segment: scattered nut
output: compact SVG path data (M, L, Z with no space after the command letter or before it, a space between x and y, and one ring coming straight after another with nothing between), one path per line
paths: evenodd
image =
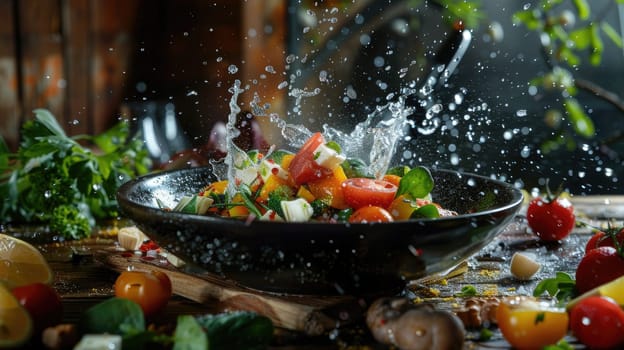
M516 278L522 280L529 280L540 270L541 266L538 262L535 261L533 257L526 253L517 252L512 256L510 270L512 275Z
M72 324L60 324L53 327L46 328L42 334L42 343L47 349L56 350L71 349L77 344L79 339L78 332L76 325Z
M462 322L467 329L476 329L490 326L496 324L496 311L500 303L500 299L495 297L490 297L486 298L470 298L466 300L464 306L453 311Z
M414 305L406 298L396 298L381 298L374 302L367 311L366 322L374 338L381 343L395 346L402 350L459 350L463 348L465 330L462 323L451 311L437 310L430 305Z

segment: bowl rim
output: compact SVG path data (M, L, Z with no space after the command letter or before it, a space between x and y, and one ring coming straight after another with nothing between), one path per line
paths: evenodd
M206 215L189 214L180 212L166 211L156 207L135 201L128 196L136 186L160 177L170 176L174 174L179 174L199 172L212 172L210 165L197 167L161 171L146 174L123 183L116 192L116 198L124 216L133 217L126 214L130 211L141 211L161 217L165 216L171 219L189 221L206 224L224 224L245 226L284 225L297 226L304 225L308 227L347 226L359 226L382 225L395 226L408 224L447 221L464 220L476 217L485 216L507 211L520 206L524 200L524 195L521 190L506 182L481 175L473 173L441 168L429 168L431 172L449 174L461 177L472 177L489 182L509 191L512 195L508 203L481 211L466 213L458 213L458 215L438 218L421 218L380 223L331 223L318 221L302 222L269 221L259 220L245 220Z

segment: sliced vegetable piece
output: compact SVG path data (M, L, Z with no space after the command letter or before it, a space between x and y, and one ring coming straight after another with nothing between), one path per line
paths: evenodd
M299 185L331 175L332 171L317 164L314 152L318 146L324 144L325 140L321 133L317 132L310 137L290 162L288 170L292 178L297 185Z
M322 200L329 204L331 207L339 209L345 209L350 206L345 201L345 197L343 191L344 187L342 185L347 178L341 166L334 169L331 175L318 180L312 181L308 183L309 190L315 198Z
M367 206L379 206L385 208L389 207L395 197L397 187L391 183L386 181L366 178L352 178L345 180L342 184L342 188L345 201L348 205L356 209Z

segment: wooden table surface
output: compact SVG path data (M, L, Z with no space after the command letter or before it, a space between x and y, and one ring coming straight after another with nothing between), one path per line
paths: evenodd
M519 294L531 294L536 284L544 278L553 277L557 271L570 273L572 277L591 232L589 228L579 227L565 240L556 244L540 243L534 235L527 231L522 213L490 244L445 276L433 276L417 281L411 281L404 293L415 300L434 303L441 308L451 309L463 303L463 299L457 296L462 287L470 285L475 287L481 296L501 296ZM105 226L98 235L79 242L50 242L51 235L39 227L0 227L1 231L29 241L42 250L55 274L54 286L62 296L65 322L76 322L85 309L113 295L112 287L118 273L114 267L102 262L101 255L102 250L116 249L116 225L127 225L126 221ZM374 349L384 349L369 338L360 322L355 322L350 325L325 330L319 334L310 335L303 332L280 329L276 338L275 349L303 348L308 349L327 349L344 348L348 343ZM588 197L573 197L577 218L596 227L605 226L608 221L621 225L624 218L624 196L592 196ZM222 300L203 297L200 302L175 294L156 323L174 322L177 315L214 313L223 310ZM530 281L520 281L512 277L509 271L510 257L517 251L526 251L535 254L542 267L541 271ZM495 331L493 340L484 343L468 340L466 347L472 349L509 348L499 333ZM469 338L475 338L476 334L469 333ZM190 298L200 300L195 295Z

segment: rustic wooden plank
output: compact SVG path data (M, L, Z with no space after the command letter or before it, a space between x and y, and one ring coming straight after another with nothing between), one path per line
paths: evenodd
M62 24L62 32L64 43L64 66L67 78L66 86L67 100L65 114L69 123L68 134L91 134L93 129L91 115L92 111L89 99L91 88L90 66L91 62L90 25L90 2L83 0L63 0L61 3L63 19Z
M0 0L0 116L0 134L11 149L16 149L19 138L19 127L20 123L19 108L18 79L18 69L15 57L16 38L14 29L15 23L13 17L14 12L13 1L9 0Z
M95 251L96 259L113 270L120 272L127 270L129 266L137 270L156 270L166 273L172 281L173 292L201 304L210 304L218 310L241 310L252 311L269 317L276 326L299 331L312 335L318 335L333 329L339 324L344 324L355 321L356 317L349 319L340 319L338 315L360 315L364 312L359 307L356 298L349 296L298 296L276 295L243 288L229 280L209 273L191 274L178 270L170 265L159 264L154 260L145 260L131 254L124 254L113 249L103 249Z
M91 0L90 17L92 21L92 41L93 45L91 74L93 78L92 85L92 104L93 132L99 133L107 129L115 120L115 115L119 110L123 94L123 88L127 80L126 73L129 67L129 57L133 48L132 31L140 0Z
M32 110L39 108L47 108L58 118L61 125L65 126L67 121L64 117L65 89L66 79L63 64L62 39L60 26L61 18L59 3L55 0L25 0L16 2L18 11L19 31L18 37L20 41L21 53L20 60L23 68L21 81L23 113L29 119L32 115Z

